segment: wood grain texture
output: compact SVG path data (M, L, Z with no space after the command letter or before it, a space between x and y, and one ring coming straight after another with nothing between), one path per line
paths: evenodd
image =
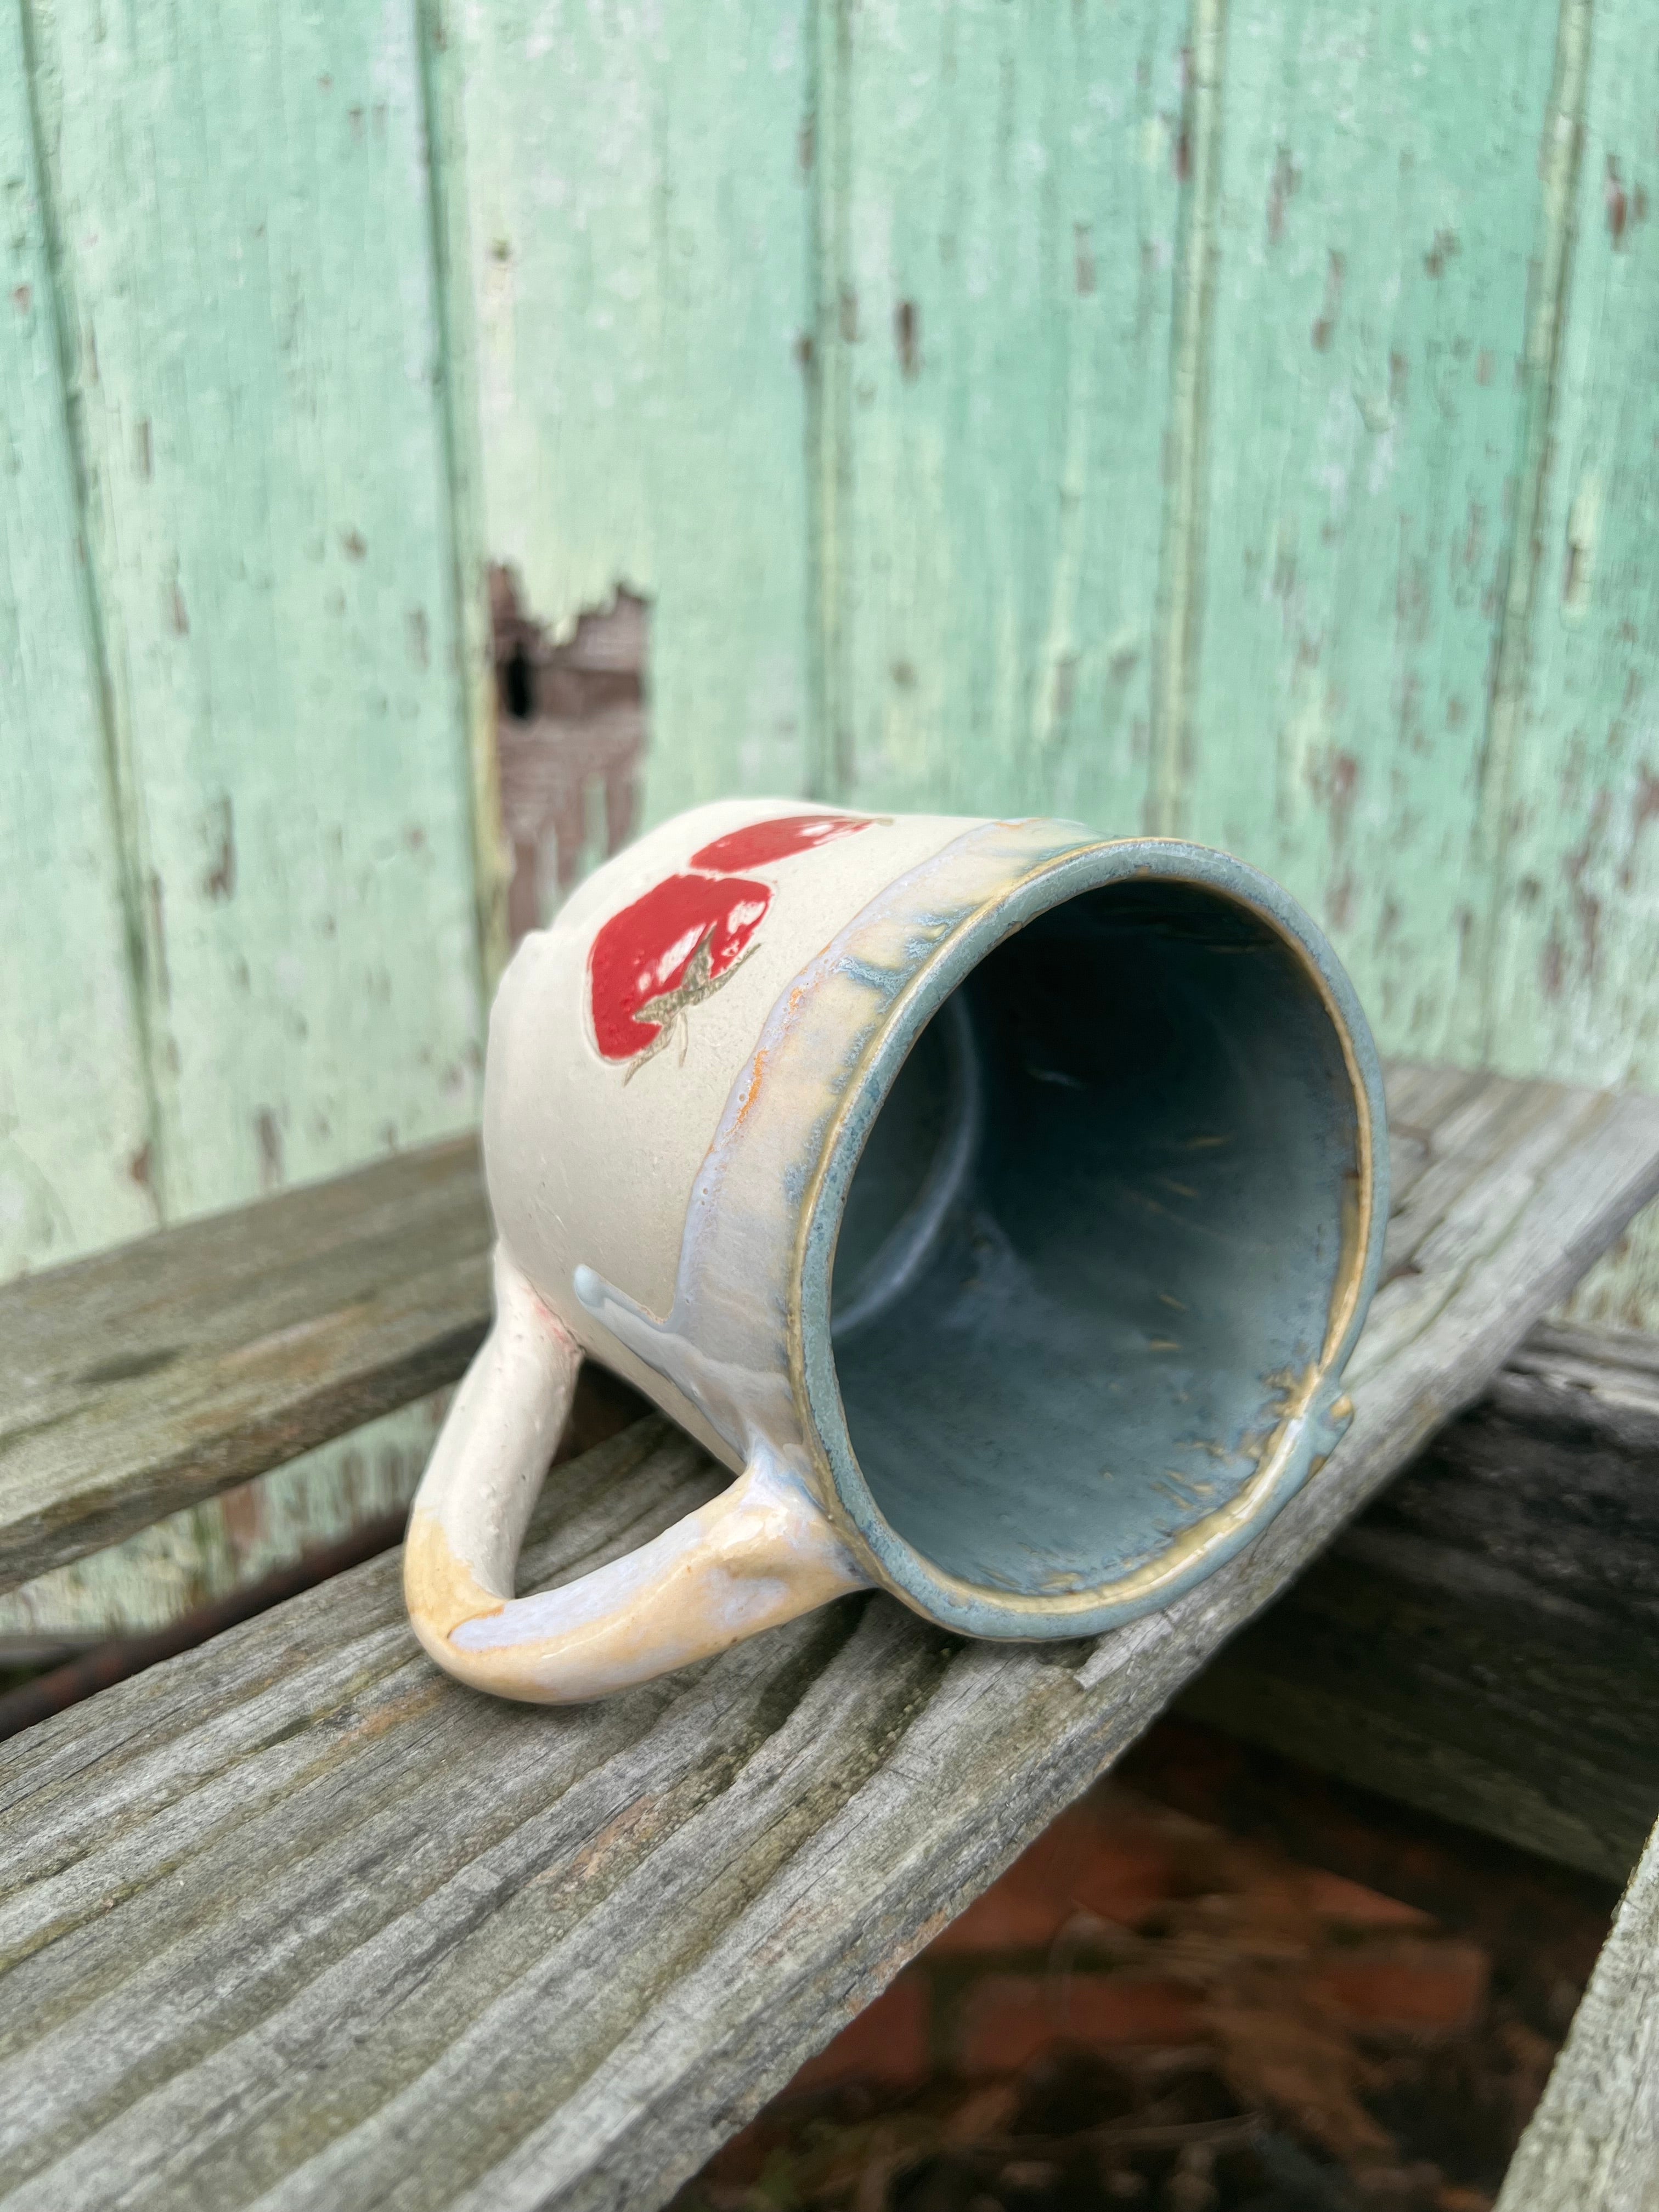
M1612 0L1595 9L1558 359L1550 465L1540 502L1529 659L1517 710L1507 817L1503 904L1478 1049L1510 1072L1571 1066L1598 1084L1659 1081L1659 1007L1651 982L1659 926L1659 641L1650 552L1659 500L1659 153L1650 125L1659 74L1645 10ZM1602 1319L1650 1325L1659 1309L1659 1222L1649 1221L1613 1275L1594 1286L1589 1310Z
M1229 12L1202 549L1202 615L1184 793L1172 826L1237 850L1285 881L1329 928L1388 1050L1443 1052L1473 896L1468 869L1490 665L1508 570L1517 458L1523 435L1528 267L1539 220L1538 139L1552 78L1556 0L1494 11L1476 0L1332 9L1318 0L1241 0Z
M1479 1050L1489 1036L1492 1023L1490 993L1496 948L1505 919L1518 744L1524 709L1540 574L1540 528L1553 458L1553 429L1559 394L1560 343L1575 232L1593 13L1592 0L1560 0L1553 74L1538 150L1539 217L1528 293L1525 349L1519 379L1523 401L1504 599L1495 638L1470 864L1472 896L1458 978L1459 1010L1451 1031L1452 1049Z
M757 10L734 0L671 0L660 9L508 0L459 10L485 525L490 556L516 570L526 611L567 638L582 609L610 605L620 584L653 601L649 818L732 791L794 793L806 780L805 374L811 331L807 239L810 162L805 11L799 3Z
M459 1378L489 1322L490 1225L475 1141L466 1139L160 1235L130 1247L0 1289L0 1588L27 1581L258 1474Z
M465 58L453 0L416 0L432 282L437 304L444 478L443 538L456 613L453 638L458 718L465 743L480 982L488 1003L510 951L507 894L513 866L503 819L495 738L497 701L477 381L477 335L471 279L473 252L467 185Z
M311 1555L350 1542L359 1532L405 1514L435 1438L447 1398L441 1392L223 1490L205 1496L107 1545L0 1591L0 1663L126 1638L169 1634L203 1607L228 1602Z
M1659 1803L1659 1672L1651 1652L1659 1607L1659 1522L1654 1498L1659 1465L1659 1339L1543 1328L1528 1338L1478 1404L1452 1424L1260 1621L1252 1624L1183 1694L1183 1709L1279 1754L1620 1883L1639 1856Z
M1650 2212L1659 2204L1659 1830L1656 1832L1625 1893L1612 1935L1602 1952L1540 2101L1517 2149L1497 2203L1496 2212Z
M22 18L9 6L0 11L0 179L6 216L0 231L0 1279L143 1231L156 1219L147 1159L152 1119L142 1038L137 1030L118 850L114 832L95 612L87 586L82 493L62 376L50 212L43 200Z
M880 1596L851 1600L678 1676L589 1708L553 1713L481 1700L434 1674L402 1620L395 1559L376 1563L47 1723L0 1753L0 2166L8 2208L313 2206L641 2206L658 2202L1103 1768L1232 1630L1267 1603L1446 1416L1477 1392L1533 1320L1651 1188L1659 1167L1659 1107L1407 1068L1390 1085L1404 1139L1391 1279L1361 1355L1356 1425L1323 1471L1251 1549L1170 1609L1088 1644L963 1647ZM719 1477L696 1449L653 1420L571 1465L550 1486L526 1572L564 1577L630 1547L705 1495Z
M1194 691L1202 611L1209 425L1212 410L1209 376L1217 268L1222 130L1224 112L1227 0L1193 0L1183 67L1186 91L1176 153L1183 183L1176 272L1169 416L1164 441L1164 515L1152 672L1152 715L1145 811L1146 827L1156 836L1179 835L1194 757Z
M375 8L199 10L182 27L158 0L109 15L91 0L34 0L32 85L64 252L58 273L71 410L88 494L87 557L108 656L121 836L139 890L143 1000L159 1121L151 1170L166 1217L175 1219L464 1127L475 1110L480 1022L465 739L458 708L453 574L445 555L446 480L419 62L413 13Z
M839 118L832 159L820 162L818 347L826 368L824 441L817 459L836 518L820 544L834 789L872 806L1054 811L1122 831L1139 827L1146 771L1182 152L1183 9L1154 0L1109 10L1019 10L971 3L826 9L841 31L822 51L820 105Z
M174 10L28 0L6 19L24 49L0 99L29 106L40 159L25 198L50 264L4 335L58 331L55 360L7 389L59 416L58 448L31 426L25 446L33 504L3 511L26 599L26 652L5 663L0 902L17 964L5 963L0 1272L9 1273L464 1127L475 1115L482 1018L479 934L492 915L477 765L487 629L482 549L467 533L465 348L447 346L444 285L450 215L427 154L441 90L428 94L415 8ZM0 1616L137 1626L216 1584L250 1531L208 1503L129 1554L71 1575L80 1587L0 1601ZM425 1425L413 1416L267 1484L256 1516L288 1538L337 1536L388 1468L422 1449ZM95 712L71 664L86 638ZM52 469L68 472L70 507L45 497Z

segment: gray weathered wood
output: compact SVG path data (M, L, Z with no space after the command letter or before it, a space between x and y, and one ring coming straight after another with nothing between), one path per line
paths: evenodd
M1659 1828L1656 1830L1628 1885L1608 1942L1605 1945L1537 2109L1511 2164L1494 2212L1652 2212L1659 2204Z
M1508 1416L1554 1431L1578 1416L1583 1435L1571 1440L1612 1446L1631 1455L1659 1453L1659 1336L1634 1331L1540 1323L1517 1349L1492 1387L1494 1401Z
M263 1201L0 1288L0 1589L106 1546L458 1377L489 1322L489 1225L476 1142L469 1137Z
M1392 1079L1401 1164L1389 1281L1357 1364L1355 1428L1324 1471L1249 1552L1168 1610L1088 1644L965 1647L879 1596L851 1599L683 1674L582 1711L546 1711L482 1700L439 1676L414 1648L400 1613L395 1558L372 1564L37 1729L0 1751L0 2166L7 2208L367 2207L646 2207L661 2200L1132 1741L1228 1634L1267 1603L1497 1365L1650 1193L1659 1175L1659 1107L1405 1068ZM544 1581L627 1549L709 1492L716 1474L690 1444L652 1420L555 1475L525 1572Z
M1272 1750L1619 1882L1641 1852L1659 1802L1659 1339L1544 1326L1528 1337L1477 1405L1452 1424L1269 1611L1242 1633L1182 1695L1183 1709Z

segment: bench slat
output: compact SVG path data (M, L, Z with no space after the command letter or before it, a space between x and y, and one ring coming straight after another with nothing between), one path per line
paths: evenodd
M1114 1759L1237 1626L1265 1605L1448 1415L1474 1397L1529 1327L1625 1224L1659 1182L1659 1104L1406 1069L1393 1077L1407 1158L1392 1267L1358 1367L1356 1426L1322 1474L1248 1553L1167 1610L1087 1644L964 1647L882 1597L853 1598L696 1669L591 1708L561 1713L483 1701L440 1676L415 1649L401 1616L396 1557L374 1562L0 1747L0 2167L9 2209L118 2203L130 2212L186 2206L613 2207L659 2202ZM722 1480L695 1447L653 1419L555 1474L525 1571L545 1582L633 1547Z
M1544 2094L1511 2163L1494 2212L1649 2212L1659 2201L1659 1829L1656 1829L1633 1875Z
M1449 1426L1271 1609L1242 1632L1182 1696L1182 1710L1276 1753L1621 1884L1641 1852L1659 1802L1659 1339L1627 1333L1539 1326L1526 1338L1477 1405Z
M448 1382L463 1372L488 1325L489 1224L476 1141L471 1136L184 1227L0 1288L0 1590L110 1544Z

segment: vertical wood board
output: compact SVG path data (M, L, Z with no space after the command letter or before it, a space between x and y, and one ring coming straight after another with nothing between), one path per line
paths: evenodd
M1528 689L1516 753L1498 956L1482 1044L1493 1062L1518 1072L1571 1064L1590 1083L1659 1085L1659 590L1654 558L1659 509L1659 61L1650 14L1630 0L1611 0L1595 16L1571 266L1553 421L1553 454L1540 510Z
M819 184L846 204L822 222L819 344L836 356L821 469L837 477L841 504L823 555L820 589L835 600L829 693L843 721L838 766L847 795L869 805L1060 812L1121 831L1139 827L1147 735L1182 143L1183 9L1153 0L1105 9L1013 10L988 0L911 7L871 0L823 50L828 100L841 103L840 174Z
M622 585L652 601L650 818L730 791L794 793L806 781L805 370L808 191L802 128L807 90L801 6L753 9L735 0L666 0L659 6L553 0L473 1L464 11L465 137L483 474L483 526L490 556L514 568L527 611L567 637L583 609L609 606Z
M1553 0L1497 11L1476 0L1335 9L1320 0L1241 0L1229 21L1209 382L1201 597L1192 741L1180 827L1252 859L1285 882L1331 931L1388 1051L1443 1052L1463 945L1483 890L1472 863L1480 756L1525 419L1528 277L1540 218L1539 142L1549 94L1558 22Z
M22 18L10 2L0 9L0 1279L150 1228L155 1218L147 1151L150 1133L107 786L96 653L88 595L77 485L61 378L51 245L33 132Z
M74 393L91 509L90 555L110 659L116 750L130 765L122 830L137 859L165 1211L176 1218L462 1126L475 1110L480 1022L465 733L458 699L453 572L445 553L446 485L420 74L413 10L362 6L179 14L154 0L112 14L86 0L36 0L38 90L63 238Z
M1534 555L1536 568L1500 845L1492 951L1473 1049L1487 1063L1521 1073L1571 1068L1589 1082L1659 1088L1659 600L1651 550L1659 518L1659 346L1654 322L1659 306L1659 143L1653 125L1659 75L1650 14L1638 0L1599 0L1591 15L1576 191L1563 214L1565 270ZM1659 1320L1659 1216L1650 1212L1577 1291L1569 1310L1583 1318L1651 1329Z

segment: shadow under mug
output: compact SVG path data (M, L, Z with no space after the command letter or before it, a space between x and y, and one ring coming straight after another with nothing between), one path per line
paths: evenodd
M1159 1606L1231 1556L1325 1461L1347 1418L1339 1384L1376 1281L1388 1201L1381 1079L1364 1017L1327 941L1279 885L1227 855L1172 840L1103 840L1073 823L860 816L761 801L708 806L665 824L604 867L514 958L493 1009L484 1097L485 1163L497 1229L495 1324L453 1402L411 1514L404 1583L416 1632L440 1664L481 1689L548 1703L597 1697L710 1654L848 1590L879 1585L942 1626L988 1638L1077 1637ZM639 1550L550 1592L514 1597L516 1556L584 1354L618 1370L702 1439L738 1477L728 1491Z

